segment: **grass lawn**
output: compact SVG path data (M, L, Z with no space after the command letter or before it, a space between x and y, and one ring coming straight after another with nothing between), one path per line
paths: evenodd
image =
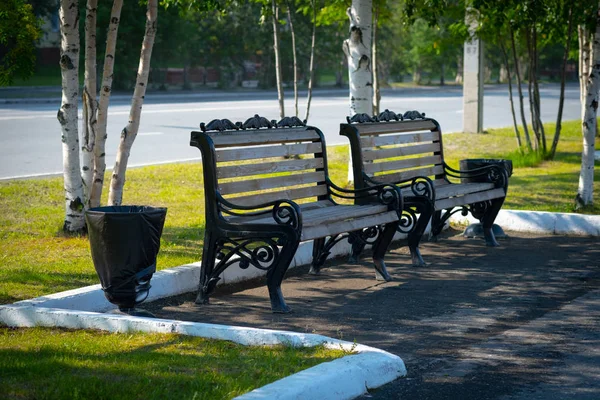
M73 331L58 329L10 329L0 327L0 374L2 381L0 388L0 399L146 399L229 399L307 368L346 355L340 350L328 350L323 347L295 348L281 346L265 347L242 346L230 342L170 334L119 334L85 330Z

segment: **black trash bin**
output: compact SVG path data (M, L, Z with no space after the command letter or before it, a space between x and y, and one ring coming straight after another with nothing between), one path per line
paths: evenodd
M111 206L92 208L86 211L85 216L87 225L93 263L100 280L103 291L108 301L118 306L120 311L132 315L153 316L149 313L134 307L144 301L149 294L151 277L156 270L156 259L160 246L160 240L166 216L167 209L145 206L129 205L127 206Z
M512 160L508 159L465 159L459 161L460 170L470 170L488 166L491 165L497 165L505 169L509 178L513 172L513 167ZM477 238L484 237L483 228L481 223L473 223L466 228L463 236L470 238ZM486 174L472 177L466 177L461 179L461 183L471 183L486 182L488 178ZM500 239L507 238L508 236L499 225L493 223L492 228L495 238Z

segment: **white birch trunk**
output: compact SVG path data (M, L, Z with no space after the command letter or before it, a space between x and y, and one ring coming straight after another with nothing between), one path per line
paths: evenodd
M379 114L381 94L380 93L380 87L378 75L377 56L377 29L379 14L379 7L377 6L374 16L372 35L372 76L373 98L373 112L376 116Z
M127 164L132 145L137 135L139 127L142 108L148 80L152 50L156 34L157 26L157 12L158 0L148 0L145 34L142 45L136 83L132 100L128 124L122 131L117 153L116 160L112 175L108 200L108 205L121 205L126 175Z
M350 115L361 113L372 115L373 109L372 105L373 91L372 62L371 58L372 52L371 46L372 24L372 0L352 0L352 6L348 8L347 13L350 20L350 37L343 42L343 49L348 63L350 102Z
M274 44L273 46L275 57L276 82L277 86L278 98L280 115L280 119L284 119L285 115L284 96L283 87L282 74L279 43L279 29L278 24L279 12L279 8L276 3L276 0L272 0L272 16L273 32Z
M96 82L96 40L97 0L88 0L86 10L85 35L85 72L83 94L83 111L81 155L82 163L82 179L84 191L85 205L89 207L92 179L93 179L94 149L97 119L96 118L97 103Z
M78 0L61 0L59 10L60 28L61 32L60 63L62 79L62 97L61 106L56 117L61 125L62 137L63 168L65 197L65 217L63 231L71 233L79 233L85 231L83 187L80 172L78 125L78 66L80 49L78 4Z
M578 63L579 61L579 77L580 89L581 115L582 121L584 118L585 109L584 105L586 100L587 80L589 75L590 59L590 36L588 31L585 27L580 25L578 28L579 56Z
M590 206L593 202L594 165L595 145L595 140L597 125L597 111L599 102L600 76L600 4L599 2L596 18L596 29L592 39L590 59L591 59L591 65L586 84L586 95L583 112L584 116L582 123L583 144L581 168L579 182L578 192L576 198L577 206Z
M297 118L299 114L298 109L298 77L297 56L296 45L295 32L293 22L292 20L291 5L289 1L287 3L287 9L288 19L289 23L292 42L293 64L293 74L294 96L294 105L295 115Z
M96 207L100 206L106 168L105 153L105 146L107 135L107 124L108 108L112 87L115 53L119 23L123 0L114 0L107 35L105 56L99 103L94 149L94 164L93 179L89 203L90 207Z
M313 23L312 28L311 47L309 67L309 77L307 99L306 113L305 116L304 121L307 122L309 117L311 104L314 73L314 60L316 41L316 7L315 0L311 0L311 4L313 12Z

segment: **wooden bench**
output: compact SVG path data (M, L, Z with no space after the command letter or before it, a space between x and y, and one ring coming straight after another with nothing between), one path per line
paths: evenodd
M418 176L430 177L433 184L435 210L432 219L432 237L438 235L451 215L460 211L465 215L469 212L481 221L486 244L492 246L498 245L492 230L493 223L506 197L508 185L508 172L502 165L492 164L479 168L467 170L456 170L445 164L441 129L438 122L416 111L408 111L403 116L387 110L375 118L364 114L355 116L340 126L340 133L350 139L355 188L362 189L374 184L390 183L399 185ZM402 189L406 199L409 194L408 189Z
M197 304L208 303L209 297L224 270L234 264L246 269L251 266L267 271L267 284L273 312L289 312L281 291L281 283L300 242L314 240L311 273L317 274L330 253L331 248L342 239L373 245L373 260L377 273L390 280L383 258L400 221L403 204L400 189L393 185L385 184L357 190L347 190L333 184L328 177L326 147L323 134L319 129L305 126L298 118L286 118L277 123L255 115L244 123L233 124L228 120L214 120L191 134L191 145L201 149L204 178L206 226ZM363 200L361 204L352 204L357 199ZM349 202L340 205L335 199Z

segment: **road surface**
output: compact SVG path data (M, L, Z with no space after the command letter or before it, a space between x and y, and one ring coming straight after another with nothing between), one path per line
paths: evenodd
M133 146L129 162L130 167L143 165L198 160L200 155L199 150L189 146L190 131L197 129L200 122L208 122L215 118L227 118L233 121L242 121L255 114L275 120L278 116L278 104L275 92L259 92L227 93L217 92L213 93L148 93L143 109L139 133ZM62 173L62 160L61 131L55 115L61 102L55 98L42 101L38 99L14 101L3 99L0 91L0 180L57 174ZM444 133L462 131L462 90L459 86L409 89L383 90L381 108L401 112L408 110L417 110L438 120ZM346 138L338 135L339 122L344 122L348 111L348 98L345 90L318 90L312 102L309 124L319 127L325 134L328 145L345 144ZM506 86L486 86L484 101L484 128L512 126ZM107 167L111 168L114 164L120 132L127 123L129 111L130 96L113 96L109 110L108 135L106 150ZM559 86L550 84L541 87L542 119L546 122L555 122L558 102ZM577 84L567 86L563 120L577 119L580 115L579 88ZM294 97L288 94L286 101L287 114L291 114ZM300 115L304 116L305 98L301 98Z

